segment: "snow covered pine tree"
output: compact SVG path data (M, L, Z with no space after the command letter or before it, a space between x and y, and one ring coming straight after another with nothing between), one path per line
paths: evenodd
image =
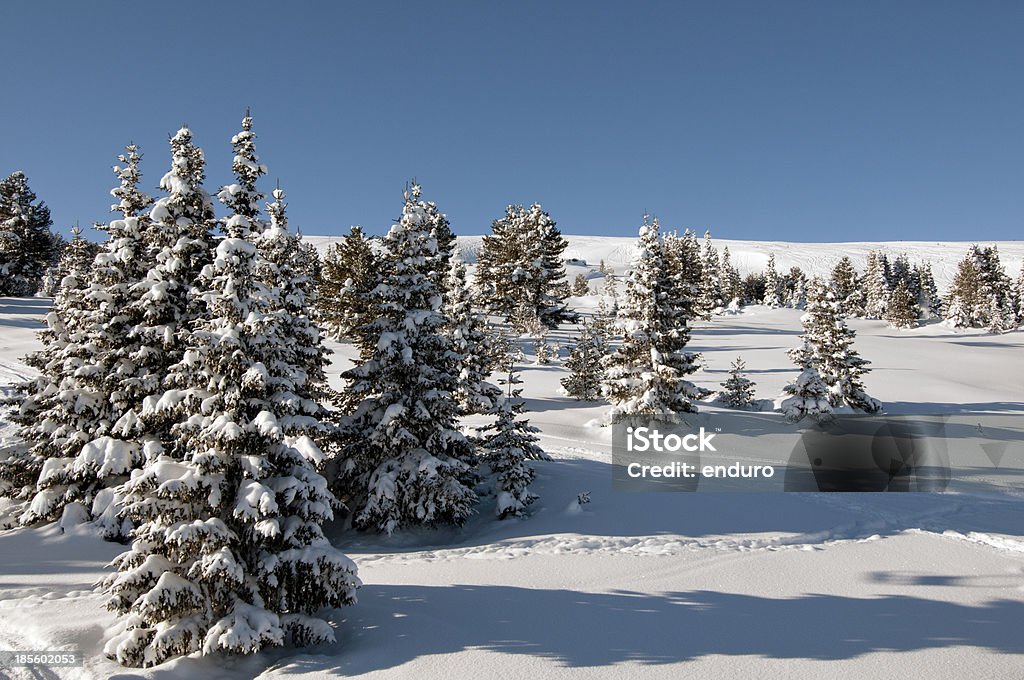
M604 337L594 324L585 322L581 325L578 337L565 364L566 369L570 371L570 375L559 380L566 394L580 400L597 400L601 393L602 374L601 363L607 353L607 346Z
M623 330L622 345L604 361L603 393L613 405L608 417L614 422L618 417L639 414L662 415L697 411L692 401L700 395L697 388L684 378L697 370L697 354L684 351L689 338L690 301L679 289L672 277L677 271L665 266L663 248L657 220L650 222L645 214L627 284L626 299L619 322Z
M730 377L720 385L724 388L717 399L731 408L742 409L749 408L753 400L755 392L755 383L744 376L745 363L740 356L731 364Z
M523 410L523 401L520 396L522 389L515 387L522 383L510 365L507 377L499 380L500 384L507 386L507 394L490 411L496 420L484 430L491 433L485 436L483 444L483 457L496 477L498 487L495 511L499 518L522 515L526 508L537 499L537 495L529 491L528 486L533 481L535 472L526 460L545 460L550 457L536 444L538 428L531 426L526 418L519 418Z
M20 171L16 171L0 182L0 296L31 296L38 290L48 267L56 262L60 251L61 239L50 230L52 223L49 210L43 201L38 201L35 193L29 188L25 174Z
M449 262L449 271L444 293L445 330L452 343L452 348L458 358L457 371L458 382L455 394L462 415L488 412L502 392L497 387L486 380L495 367L496 355L494 344L495 330L489 326L484 315L474 310L471 289L467 280L466 267L459 257L453 256Z
M875 413L881 410L881 403L866 394L861 377L868 372L868 362L861 357L853 347L855 332L847 326L839 303L830 289L821 280L814 280L811 285L806 313L801 317L804 332L803 338L810 351L809 359L803 355L807 349L803 347L797 350L797 363L803 368L808 361L829 388L829 400L833 407L846 406L855 411Z
M829 397L829 389L813 364L814 349L805 334L801 347L789 351L790 355L801 370L795 381L784 387L784 392L790 396L781 400L778 405L778 410L782 412L787 421L796 423L806 416L819 423L830 419L833 410Z
M339 483L345 490L358 527L390 533L404 526L450 522L461 525L472 513L477 500L474 490L477 458L475 448L457 428L457 405L454 395L459 384L453 368L459 361L445 330L438 270L443 265L433 233L436 207L412 196L419 196L419 186L406 191L402 217L382 240L387 255L382 280L373 293L381 314L364 331L379 338L370 357L342 375L349 381L346 401L358 404L342 424Z
M150 666L191 652L249 653L288 642L301 645L335 639L330 626L317 616L322 609L353 603L359 582L354 564L324 538L321 527L338 504L313 464L323 456L308 434L318 426L316 414L303 413L303 401L289 389L306 375L289 351L293 327L277 281L261 278L269 272L255 243L265 226L258 218L257 180L266 170L257 161L249 116L233 140L236 183L223 188L219 195L233 213L222 223L226 236L218 242L214 260L203 268L188 297L202 310L178 363L170 367L166 394L146 400L149 411L176 413L172 433L180 445L151 461L126 484L125 513L138 524L131 549L114 560L119 571L106 581L112 609L124 615L124 630L108 641L104 652L127 666ZM284 229L282 205L274 228Z

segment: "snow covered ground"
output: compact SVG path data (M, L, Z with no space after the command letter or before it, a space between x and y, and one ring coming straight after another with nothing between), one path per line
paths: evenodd
M364 586L357 606L337 611L338 643L308 650L283 649L244 659L181 659L152 670L124 669L104 659L99 651L113 620L93 586L122 547L100 541L83 528L0 531L0 649L78 649L86 656L85 668L0 670L0 678L321 678L358 675L375 678L665 677L682 678L1020 678L1024 672L1024 493L1004 485L977 483L969 493L922 494L630 493L612 491L608 431L593 425L608 406L571 400L557 393L563 367L526 365L523 375L531 417L554 460L537 464L539 499L530 518L497 522L488 505L464 528L406 533L387 538L330 530L331 536L358 563ZM894 331L881 322L853 320L858 351L873 364L866 388L894 414L1024 414L1024 331L994 337L981 331L959 332L935 325L909 331ZM705 370L696 375L697 384L716 389L736 355L742 354L762 399L776 396L795 372L786 354L799 332L799 311L754 307L695 326L691 348L704 352ZM19 360L31 348L45 301L0 299L0 384L29 373ZM796 263L811 273L824 273L843 252L858 260L872 244L784 245L727 243L741 267L774 250L782 269ZM601 258L622 273L633 240L571 237L568 254L595 266ZM913 259L929 254L939 277L962 256L968 244L898 244ZM1024 244L999 244L1010 276L1017 275ZM350 347L334 343L333 379L352 355ZM583 490L591 493L589 505L575 503ZM593 297L573 300L586 310Z
M889 242L811 243L745 241L713 238L713 243L720 252L728 246L732 263L743 274L765 270L770 254L775 254L777 271L784 273L794 266L798 266L809 276L828 276L835 265L843 256L848 256L859 271L864 272L869 251L880 249L892 258L905 253L912 262L931 261L936 282L942 294L952 280L958 263L964 256L972 242L927 242L895 241ZM568 245L564 257L585 262L587 267L567 267L570 282L577 273L595 269L602 259L620 275L628 269L636 241L634 237L579 236L566 235ZM1024 241L982 241L978 245L998 246L1001 260L1011 278L1015 278L1024 262ZM459 236L458 242L464 261L472 263L481 243L482 236ZM330 236L304 236L305 240L315 245L322 254L341 238Z

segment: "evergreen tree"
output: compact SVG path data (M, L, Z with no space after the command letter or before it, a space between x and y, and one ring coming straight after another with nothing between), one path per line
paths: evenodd
M256 244L265 226L258 220L256 181L264 172L255 155L249 116L234 139L236 184L223 188L218 196L233 212L224 222L225 238L219 242L213 263L203 268L191 296L205 307L179 363L170 368L171 399L161 398L153 408L183 409L187 416L173 427L172 434L184 444L181 456L160 456L126 484L125 514L137 524L132 548L114 561L120 572L107 580L110 608L126 616L125 630L107 642L105 653L125 665L148 666L195 652L252 653L270 645L317 643L335 639L330 626L316 615L323 609L353 603L358 582L355 565L325 539L321 527L338 504L313 464L324 457L309 435L316 430L315 415L295 410L296 397L281 399L286 384L302 382L305 372L288 356L292 329L283 291L260 277L269 271ZM281 214L272 229L284 230ZM274 192L279 209L282 193Z
M449 261L449 274L445 289L444 313L447 321L446 332L451 341L453 350L457 357L457 385L455 396L462 415L488 412L501 394L497 387L487 382L487 378L495 367L494 330L488 325L485 317L473 309L471 291L467 280L465 264L456 256Z
M69 274L71 266L81 266L78 270L88 280L93 260L100 249L99 245L81 237L82 230L77 224L71 229L75 250L74 254L68 253L71 243L62 243L59 250L60 254L56 263L48 268L38 292L47 297L52 297L56 296L63 278Z
M978 262L971 252L959 263L945 303L947 321L955 327L986 327L991 307L991 296L987 296Z
M76 492L69 487L62 473L66 465L89 439L87 431L95 427L102 405L93 395L79 388L78 373L86 364L85 353L88 315L85 307L92 250L76 228L74 237L65 250L61 262L61 269L67 273L62 278L51 309L46 316L46 329L39 334L44 347L26 357L26 363L38 370L40 375L17 386L11 403L18 406L10 418L19 426L19 435L26 447L0 463L0 493L20 499L32 499L29 507L19 518L24 525L58 517L66 502L74 498Z
M505 217L492 223L492 234L484 237L478 259L477 279L479 297L492 312L505 315L508 320L525 305L533 307L535 314L546 327L553 329L561 323L572 323L578 316L567 309L563 301L569 292L561 257L567 244L550 217L538 203L527 208L517 205L508 205Z
M613 341L615 334L615 326L618 313L617 294L615 293L614 280L609 276L605 281L604 292L599 299L592 322L593 330L599 336L606 347Z
M865 305L865 316L870 319L881 319L886 318L891 288L886 273L885 256L876 250L868 253L865 275L862 282Z
M341 452L341 473L357 527L389 532L410 524L463 523L474 510L475 452L472 446L457 429L455 393L459 383L450 366L458 359L444 330L446 324L435 274L440 263L428 204L414 200L407 190L402 217L383 240L388 262L381 283L373 291L380 313L367 330L378 337L373 354L361 364L345 372L350 398L359 402L346 423Z
M701 310L702 319L709 320L713 311L724 306L720 269L721 265L717 251L712 243L710 231L706 231L704 239L701 264L701 278L697 308Z
M337 338L351 338L359 349L361 358L366 358L372 351L375 338L362 335L361 331L377 316L377 310L374 306L372 292L379 283L381 275L380 265L369 240L359 226L353 226L345 237L329 251L324 261L320 279L317 310L319 320L331 335Z
M864 314L864 300L857 274L851 259L847 256L843 256L832 271L831 282L831 289L840 306L840 310L844 316L860 316Z
M911 292L904 281L900 281L891 295L886 315L886 319L893 328L911 328L917 326L920 313L920 309L917 304L916 296Z
M900 283L904 283L908 288L912 289L913 285L912 269L908 257L905 253L900 253L891 264L890 268L889 277L890 286L894 290Z
M990 328L1010 329L1005 326L1013 315L1012 283L1001 264L997 246L986 247L982 248L974 244L971 250L971 255L977 263L981 281L981 292L983 297L988 303L985 315L985 320Z
M743 297L744 304L761 304L765 297L768 290L765 273L755 272L749 274L744 278L742 283Z
M1016 312L1017 325L1024 325L1024 266L1023 264L1015 284Z
M141 444L123 438L142 399L135 391L137 374L135 356L141 348L131 331L141 316L133 312L137 286L152 265L145 255L149 220L141 214L151 205L152 199L139 189L141 155L135 145L128 145L113 169L120 182L110 193L117 201L110 207L122 217L96 227L108 233L107 241L93 258L82 257L75 269L82 270L88 260L91 272L83 300L76 303L81 323L76 339L74 371L63 379L60 393L68 396L52 416L65 422L62 429L66 440L75 444L62 450L63 461L52 460L45 480L41 479L29 510L22 518L26 522L57 518L69 503L84 503L107 538L125 539L132 524L119 516L119 485L144 462ZM37 420L31 397L21 405Z
M613 269L608 268L605 274L604 282L602 288L602 295L605 297L599 302L608 304L608 309L613 312L617 310L618 300L618 292L616 286L615 273Z
M660 258L668 278L667 299L675 314L686 319L687 323L692 319L702 315L704 311L698 306L703 274L703 268L700 247L694 235L688 230L680 237L673 233L667 234L660 240L661 248Z
M278 187L272 193L273 201L266 205L270 224L255 222L253 238L259 252L257 275L265 286L276 293L279 299L278 306L271 311L286 343L279 359L281 379L274 385L274 401L291 410L295 416L324 417L320 403L331 393L326 383L325 367L330 350L325 348L318 327L310 317L310 310L318 306L317 281L309 264L316 252L306 248L300 233L291 231L288 224L284 192Z
M486 435L483 444L483 457L496 477L498 488L495 511L499 518L521 516L529 505L538 498L528 488L534 477L534 471L527 461L531 459L548 459L547 454L536 444L538 428L531 426L527 419L518 417L523 413L523 401L520 396L522 390L516 386L522 383L510 366L507 378L501 379L500 383L507 386L507 395L496 403L490 412L495 418L494 423L485 428Z
M762 304L774 308L782 306L781 293L781 286L775 263L775 254L771 253L768 260L764 278L764 291L762 300Z
M575 276L572 288L572 296L585 296L590 294L590 289L585 276L581 273Z
M1000 302L999 297L993 294L990 298L988 314L989 315L988 328L989 332L996 334L1001 334L1013 330L1017 327L1016 314L1012 305L1007 298Z
M795 381L784 387L784 393L791 395L779 402L779 409L789 422L797 422L807 417L819 422L829 419L833 410L829 395L829 388L813 364L814 351L809 339L805 334L802 347L790 353L801 370Z
M605 340L594 324L583 323L580 328L579 335L564 366L571 373L566 377L561 379L561 384L566 394L580 400L596 400L601 394L602 373L601 364L608 350Z
M731 256L727 245L723 249L720 263L719 278L721 284L722 298L726 305L731 305L734 301L738 305L742 304L744 296L742 282L739 273L731 264Z
M47 270L58 258L61 241L51 230L52 222L48 208L29 187L25 173L16 171L0 182L0 296L31 296L39 290Z
M730 377L720 385L725 389L719 394L719 401L733 408L742 409L749 408L753 401L756 387L754 382L744 376L745 363L740 356L731 364Z
M840 304L835 298L834 293L818 280L812 284L806 312L802 318L805 340L812 352L809 362L829 387L829 400L833 406L845 405L855 410L870 413L879 412L882 404L866 394L861 377L868 372L868 362L861 357L853 347L855 332L847 326ZM797 360L798 365L805 361L802 357ZM804 349L795 350L802 353Z
M542 327L535 337L534 344L534 351L535 361L537 365L550 365L555 355L552 348L547 339L547 329Z
M613 405L610 415L613 420L620 415L646 414L657 415L697 411L693 401L699 394L697 388L684 378L696 370L698 355L684 350L689 338L689 307L686 300L677 296L679 270L665 266L665 255L657 221L649 222L646 215L640 231L632 269L629 274L625 305L622 310L621 324L624 335L621 347L605 359L603 392Z
M124 431L138 434L157 451L180 452L182 445L169 431L183 414L181 402L186 392L164 389L180 387L170 382L169 368L181 362L186 348L194 344L191 334L196 321L205 313L205 303L191 292L204 268L211 263L215 241L212 231L216 224L211 197L202 186L205 176L205 158L202 151L193 144L191 131L183 126L170 140L172 155L171 169L161 178L160 187L168 194L156 200L150 212L149 247L147 258L153 265L138 286L140 294L132 306L142 317L130 334L138 337L140 348L135 358L139 368L133 382L134 390L145 394L136 422L124 425Z
M917 303L921 311L922 318L929 319L942 319L944 313L943 304L934 279L930 262L925 262L915 266L915 274L917 281Z
M793 266L786 277L785 288L785 306L796 309L803 309L806 304L807 290L807 280L805 275L799 267Z

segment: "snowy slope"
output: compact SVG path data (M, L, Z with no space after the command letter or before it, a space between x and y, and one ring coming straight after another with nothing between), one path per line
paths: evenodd
M608 406L569 400L557 392L562 365L528 365L523 370L528 408L554 461L537 464L539 499L530 518L497 522L487 501L466 527L379 537L329 527L329 535L358 563L364 584L359 605L337 612L338 643L308 650L281 649L242 659L181 659L150 670L121 669L98 652L115 621L93 587L122 546L101 542L85 528L0 531L0 649L80 649L87 658L85 668L0 670L0 677L303 679L354 676L372 678L797 678L1018 678L1024 665L1024 495L981 478L969 494L628 493L612 491L608 431L593 424ZM898 332L879 322L853 320L859 350L875 369L866 378L867 389L895 413L1024 414L1019 375L1024 375L1024 331L994 337L980 331L957 332L938 326ZM795 372L785 353L799 334L799 311L751 307L742 314L696 324L691 347L704 353L705 369L694 377L699 384L716 389L736 354L743 354L761 397L774 397ZM19 359L33 348L45 301L0 299L0 384L31 374ZM754 262L773 249L782 268L794 263L822 274L843 252L859 258L873 245L718 243ZM568 256L623 269L633 240L571 236ZM916 252L954 264L968 244L918 244ZM333 343L332 382L355 354L347 344ZM1014 275L1023 249L1009 243L999 246ZM592 502L580 507L575 500L581 491L590 491ZM573 300L590 312L595 296ZM568 327L552 339L569 340Z
M927 242L913 241L830 243L807 243L730 240L713 239L719 251L728 246L733 264L744 274L755 271L764 271L770 254L775 253L777 270L784 272L797 265L810 276L827 276L842 256L849 256L859 271L864 271L868 253L873 250L881 250L892 257L905 253L912 262L927 261L932 263L934 276L940 291L945 291L955 274L957 264L964 256L972 242ZM636 238L567 235L568 246L563 257L584 261L594 269L602 259L619 274L628 270ZM978 241L982 245L998 245L1002 263L1011 277L1016 277L1024 260L1024 241ZM481 236L459 236L458 243L465 261L473 263L481 242ZM328 236L303 236L323 254L341 238ZM570 273L570 281L576 272L574 268Z

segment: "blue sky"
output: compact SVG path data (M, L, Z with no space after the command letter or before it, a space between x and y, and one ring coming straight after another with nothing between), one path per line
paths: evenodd
M565 233L632 235L645 208L671 227L710 228L717 237L808 241L1021 239L1024 225L1024 2L438 2L216 2L98 2L7 2L0 30L0 173L23 168L36 192L50 205L58 227L107 219L114 156L130 139L144 147L144 183L152 190L168 166L167 136L187 121L207 155L209 190L230 180L230 137L251 105L262 159L289 194L290 217L309 234L340 233L355 223L379 233L399 214L402 185L415 175L460 233L481 233L508 203L542 202Z

